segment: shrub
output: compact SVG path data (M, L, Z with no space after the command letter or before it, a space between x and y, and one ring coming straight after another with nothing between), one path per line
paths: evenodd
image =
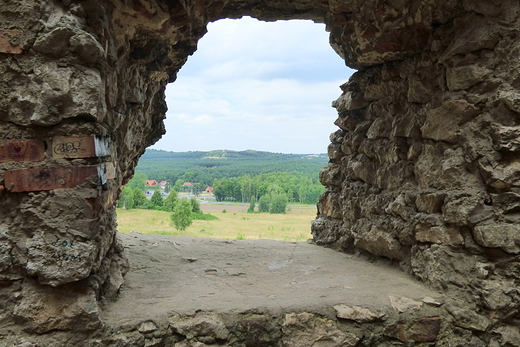
M202 213L198 213L192 212L192 214L191 215L193 220L216 220L220 219L218 217L208 213L206 214Z
M171 215L171 220L176 229L182 232L182 231L186 230L188 226L192 225L192 218L191 213L192 206L187 198L183 198L178 200L175 206L174 210Z
M259 198L259 211L262 212L269 212L270 208L269 209L270 204L270 200L269 196L265 195Z
M269 212L273 214L279 214L286 213L286 210L288 202L287 196L284 194L277 194L276 196L275 194L271 200L271 203L269 207Z
M199 202L196 198L192 197L190 200L190 202L192 206L192 212L197 213L202 213Z
M255 209L255 207L256 199L253 197L252 196L249 207L247 211L249 213L253 213Z

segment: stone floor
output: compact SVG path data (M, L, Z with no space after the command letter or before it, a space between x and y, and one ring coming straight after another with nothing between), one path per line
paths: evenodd
M142 324L151 324L157 328L175 325L171 317L196 317L199 312L210 312L229 317L243 315L253 312L278 321L281 326L287 326L287 315L303 313L334 322L340 321L359 323L379 321L383 327L402 320L401 316L409 316L412 311L413 320L436 317L435 307L441 305L444 299L442 295L429 289L398 269L390 266L370 263L363 259L304 242L284 242L268 240L238 240L234 241L153 235L129 234L120 234L127 251L131 266L122 289L121 295L117 301L108 305L104 313L104 322L115 330L144 329ZM413 336L399 338L397 333L386 333L397 341L413 340ZM333 345L350 345L344 341ZM423 341L433 340L429 337L422 337ZM382 336L389 329L381 329Z

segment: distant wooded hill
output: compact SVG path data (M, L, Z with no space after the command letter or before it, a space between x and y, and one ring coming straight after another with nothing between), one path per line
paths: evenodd
M265 173L280 172L296 172L301 176L310 178L313 182L317 182L320 169L328 162L327 154L284 154L251 150L239 151L224 150L204 151L176 152L148 149L140 159L135 173L143 173L150 179L161 181L165 180L173 183L179 180L186 182L197 182L210 187L215 179L238 177L249 175L254 176Z

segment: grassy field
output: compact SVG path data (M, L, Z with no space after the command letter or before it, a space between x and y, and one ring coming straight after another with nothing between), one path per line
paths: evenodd
M181 235L195 237L205 237L235 240L240 239L269 239L291 241L304 241L311 238L310 229L311 222L316 216L316 207L311 205L307 206L291 206L289 211L285 214L253 213L247 213L248 204L238 205L202 204L201 207L205 213L208 212L218 217L218 220L206 221L195 220L191 226L183 233L179 233L170 223L170 214L167 212L151 210L131 210L117 209L118 229L122 233L135 232L146 234ZM225 208L226 213L222 213Z

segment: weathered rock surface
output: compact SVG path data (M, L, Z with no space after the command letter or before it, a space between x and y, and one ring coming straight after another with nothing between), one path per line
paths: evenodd
M520 105L518 51L520 5L516 1L460 0L447 1L353 0L242 1L96 0L28 0L24 1L0 0L0 296L4 298L0 312L0 335L19 336L11 345L24 345L22 330L29 334L44 333L40 345L76 344L99 333L100 304L116 296L128 267L116 235L115 208L121 185L129 180L140 155L164 133L165 102L164 89L192 53L210 21L249 15L263 20L308 19L326 23L332 47L350 66L360 70L341 88L342 94L333 105L339 114L329 148L330 162L319 175L328 191L319 199L319 212L312 228L315 243L347 251L387 259L434 288L442 289L459 304L448 310L456 330L438 346L500 346L519 345L514 331L520 320L520 294L517 288L520 251L520 170L519 149ZM296 312L274 324L273 316L259 318L266 327L281 326L285 345L304 345L306 330L326 336L313 345L355 344L360 335L352 336L332 323L309 312ZM415 321L399 321L384 330L384 336L402 344L430 343L439 323L434 316ZM133 329L113 335L113 344L203 346L213 341L164 340ZM274 340L260 334L247 345L269 345ZM240 329L255 331L253 316Z
M406 324L414 327L414 332L405 334L407 341L440 341L440 322L450 319L443 307L444 296L428 288L394 267L382 264L371 264L359 258L338 253L333 250L302 242L282 242L269 240L239 241L131 234L121 234L131 266L117 301L108 304L103 313L103 321L109 330L102 340L105 346L117 345L117 336L126 336L128 344L144 340L151 345L194 346L216 345L237 346L312 346L320 345L341 346L376 345L397 340L385 332L396 324L400 327ZM426 304L433 300L437 305Z

